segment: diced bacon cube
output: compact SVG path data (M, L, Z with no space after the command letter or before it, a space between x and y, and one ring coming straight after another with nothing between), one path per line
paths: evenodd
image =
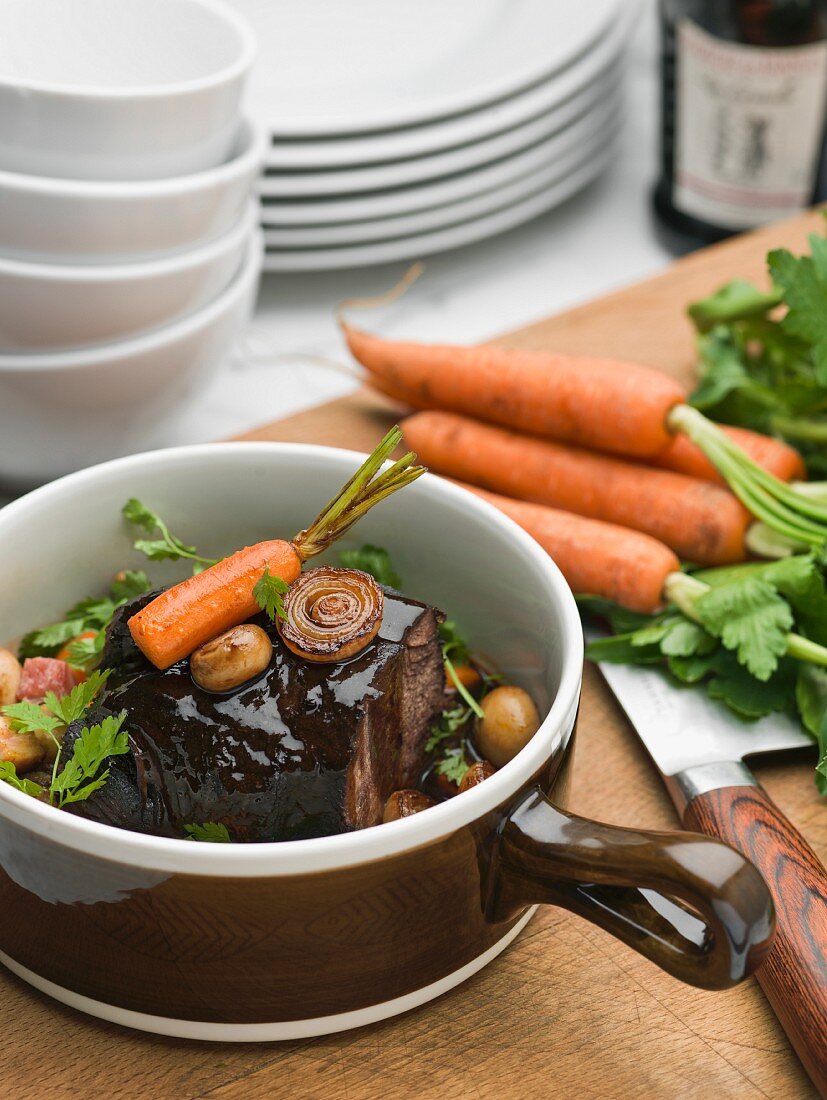
M24 661L18 692L18 699L36 702L42 702L47 692L52 691L60 698L69 693L77 685L73 669L64 661L52 658L34 657Z

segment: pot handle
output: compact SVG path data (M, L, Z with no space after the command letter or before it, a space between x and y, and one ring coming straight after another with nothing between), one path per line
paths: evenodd
M543 902L566 908L603 928L678 979L702 988L721 989L735 985L758 967L770 949L774 933L774 910L771 896L759 872L744 857L725 844L697 833L636 830L590 821L557 808L538 788L533 788L503 820L496 843L487 902L487 917L496 921L507 919L528 905Z

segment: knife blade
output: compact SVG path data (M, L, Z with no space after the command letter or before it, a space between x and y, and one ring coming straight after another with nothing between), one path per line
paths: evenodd
M820 1095L827 1097L827 871L805 840L769 798L743 760L751 755L813 746L813 742L792 719L779 714L750 722L738 718L700 689L673 685L658 668L600 663L600 671L660 773L685 827L723 840L749 858L762 873L776 902L776 943L756 977ZM600 635L587 630L587 640Z

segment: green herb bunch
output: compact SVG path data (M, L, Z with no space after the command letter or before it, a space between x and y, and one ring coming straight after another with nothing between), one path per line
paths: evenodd
M586 655L592 660L660 666L677 683L703 687L714 698L748 721L779 711L796 715L820 748L815 780L820 792L827 795L827 587L825 583L825 554L815 552L766 563L754 563L672 576L666 588L671 602L659 615L649 616L629 612L605 600L586 596L577 598L582 610L606 618L616 634L589 644Z
M773 289L765 292L744 280L731 281L713 295L690 306L689 312L698 332L700 382L690 400L695 407L722 423L746 427L782 438L802 451L811 476L827 476L827 239L813 234L809 239L811 254L797 257L783 248L769 253L767 259Z

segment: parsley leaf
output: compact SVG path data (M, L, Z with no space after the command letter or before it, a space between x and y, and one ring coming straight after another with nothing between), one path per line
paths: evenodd
M104 786L109 776L109 768L100 771L106 760L112 756L125 754L129 751L128 734L122 729L128 714L124 711L117 715L110 715L97 724L83 729L74 744L72 755L59 773L54 776L50 790L52 803L56 801L59 808L75 802L86 800L90 795Z
M124 570L116 576L111 586L110 594L113 601L119 606L134 599L150 590L151 583L146 573L141 570Z
M827 795L827 721L827 670L803 663L799 671L796 684L796 703L804 725L808 732L814 737L819 748L820 757L816 769L816 785L822 795Z
M66 656L67 663L73 667L87 671L96 667L101 658L106 639L105 629L101 629L92 635L77 638L68 646Z
M226 826L221 823L208 822L201 824L184 824L184 830L188 835L187 840L220 843L229 843L231 839Z
M196 567L204 568L216 564L216 560L205 558L198 554L196 548L185 543L171 533L168 527L158 514L154 512L136 498L130 498L123 507L122 514L128 523L156 538L139 538L133 544L134 548L154 561L170 560L175 561L185 559L194 562Z
M112 584L109 597L88 597L80 601L67 611L63 620L31 632L22 639L19 648L19 657L53 656L67 643L72 642L68 656L69 663L86 671L93 665L99 656L105 640L103 634L116 610L125 603L149 590L151 586L149 579L143 571L126 571L118 575ZM94 638L79 638L86 633L95 634Z
M58 729L66 727L83 716L104 685L110 673L109 669L103 673L95 672L84 682L77 685L66 695L59 699L54 692L47 692L42 706L28 700L3 706L0 711L9 721L11 728L17 732L35 733L40 732L53 736Z
M43 792L43 788L38 784L30 780L18 776L15 765L7 760L0 760L0 780L4 781L16 789L29 796L37 798L41 796Z
M712 634L720 638L726 648L736 652L739 660L758 681L767 681L776 668L779 660L787 650L787 636L793 627L793 616L789 605L769 582L759 576L745 576L737 580L712 588L695 602L695 606L704 627Z
M431 727L425 747L426 752L431 753L447 739L458 733L469 721L472 711L467 707L459 705L443 711L438 721Z
M371 544L366 544L358 548L344 549L339 554L339 560L342 566L368 573L380 584L398 590L403 582L393 567L390 556L387 550Z
M827 472L827 239L813 234L809 240L811 254L798 257L783 248L769 253L767 262L774 289L766 293L742 281L728 284L712 296L690 306L689 312L698 330L699 384L690 401L721 423L739 425L786 439L803 453L810 475ZM787 306L786 313L778 317L773 312L777 305Z
M30 701L22 701L17 703L4 705L0 710L9 721L9 725L15 732L28 733L35 733L42 732L54 737L54 733L65 724L58 718L42 710L40 705Z
M265 612L274 623L277 617L285 619L286 615L283 602L283 596L289 591L289 585L280 577L270 574L268 566L266 564L262 575L253 588L253 596L261 610Z
M784 249L770 254L769 263L775 279L782 284L788 312L780 323L785 331L810 343L816 368L817 379L821 385L827 385L827 262L827 241L812 234L809 238L812 255L796 258Z
M104 672L94 671L87 680L77 685L65 696L60 699L52 692L48 692L44 698L44 706L66 726L79 719L85 714L92 702L102 689L112 671L108 669Z
M449 749L435 767L435 772L459 786L470 766L465 755L464 744L457 748Z

